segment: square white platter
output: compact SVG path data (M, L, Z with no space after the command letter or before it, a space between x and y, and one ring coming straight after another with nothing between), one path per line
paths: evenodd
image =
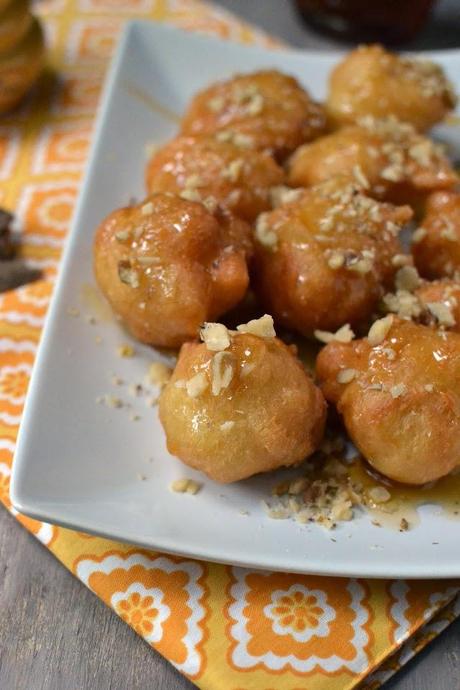
M106 83L91 156L32 378L16 450L11 492L12 503L19 511L36 518L158 550L214 561L252 567L340 576L434 578L460 576L460 523L443 517L436 505L421 508L421 524L404 533L371 525L371 518L364 514L330 532L316 525L300 525L290 520L269 520L262 505L277 477L261 476L232 485L219 485L188 469L166 452L164 435L155 408L146 407L144 398L133 399L125 388L111 385L110 371L130 383L142 380L153 358L168 362L168 357L133 342L114 318L101 319L88 299L88 285L94 285L91 256L94 229L108 212L144 195L143 177L147 143L167 140L178 128L167 112L181 114L193 93L214 80L261 68L274 67L296 76L319 100L325 96L328 73L339 55L267 50L257 47L246 47L143 22L132 22L126 27ZM460 92L460 50L426 55L442 64ZM205 482L197 496L172 493L168 488L172 480L186 476ZM106 392L130 401L132 408L112 409L94 402ZM439 134L460 151L460 132L444 125ZM132 342L138 355L129 359L119 359L116 346ZM78 307L82 317L72 319L67 310ZM91 325L84 317L94 313L99 323ZM142 418L134 422L129 417L134 413Z

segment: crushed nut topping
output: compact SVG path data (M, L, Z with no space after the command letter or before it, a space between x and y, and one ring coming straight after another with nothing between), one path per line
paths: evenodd
M152 214L154 211L154 206L152 202L146 202L141 208L141 214L146 216Z
M211 111L216 112L222 110L225 104L225 100L223 96L216 96L212 98L206 103L208 107Z
M426 303L426 307L430 312L436 319L440 326L444 326L449 327L455 326L456 322L451 307L447 304L443 302L430 302Z
M419 298L406 290L397 290L396 294L391 293L387 293L383 298L384 307L389 311L396 314L401 318L406 319L418 318L421 314L423 310Z
M369 344L373 347L381 344L385 339L393 323L393 315L387 315L387 316L374 322L371 327L368 333L368 338Z
M97 401L102 403L108 407L111 408L119 408L123 407L124 404L122 400L116 396L110 395L111 394L106 394L99 399Z
M351 328L349 324L345 324L334 333L326 331L318 330L314 330L314 335L316 339L326 344L335 341L343 343L347 343L352 341L355 335Z
M412 260L410 255L399 254L395 254L392 258L391 262L393 266L398 267L402 267L410 264Z
M223 142L229 142L240 148L248 149L253 147L254 141L252 137L248 135L230 130L222 130L217 132L215 136L216 140Z
M337 270L342 267L345 263L345 255L343 251L332 250L329 254L327 261L329 267L333 270Z
M128 230L122 230L115 232L115 235L114 235L118 242L123 242L130 238L130 231Z
M427 230L424 227L420 227L416 230L415 230L412 236L412 244L416 244L420 242L425 238L427 234Z
M337 382L341 384L347 384L351 382L356 376L358 372L352 368L346 368L340 370L337 375Z
M301 188L291 188L284 185L278 185L270 188L270 199L271 205L275 208L281 205L297 201L303 194L305 190Z
M409 522L405 518L401 518L399 529L400 532L404 532L408 530L410 525L409 526Z
M164 363L160 362L154 362L149 366L148 375L148 381L152 384L157 386L161 388L164 387L171 377L172 373L172 369Z
M395 360L396 356L396 351L392 348L386 347L388 348L382 348L382 353L386 356L388 360L393 361Z
M420 284L420 277L416 268L412 266L404 266L400 268L396 274L395 281L395 285L397 290L405 290L409 292L413 292Z
M138 288L140 284L139 281L139 272L132 268L129 260L120 260L118 263L118 274L120 281L129 286L133 288Z
M212 378L212 382L211 391L213 396L219 395L221 391L228 387L233 377L233 357L231 353L224 351L220 351L213 356L211 364Z
M205 344L208 350L217 352L220 351L225 350L229 347L231 342L230 337L230 333L224 324L209 322L204 324L204 326L200 331L200 335L201 339Z
M396 399L406 394L408 390L407 386L403 383L401 383L391 387L390 391L392 398Z
M211 214L215 213L219 205L217 200L214 196L210 195L205 198L202 202L205 207Z
M310 476L302 477L282 483L275 487L272 493L276 497L269 503L264 501L264 507L269 518L274 519L287 519L292 518L300 524L313 523L319 524L327 529L333 529L338 521L350 521L353 517L353 508L364 502L357 486L348 478L345 465L342 472L338 471L338 466L342 464L332 458L325 464L325 476L317 478ZM312 468L307 465L307 472L311 472Z
M134 348L130 345L126 344L123 344L117 347L117 353L119 357L125 358L129 358L134 356L135 352Z
M273 250L277 246L278 238L276 233L270 226L268 222L268 214L263 212L258 218L256 223L255 232L255 236L258 241L265 247Z
M452 222L447 217L442 217L442 221L444 226L441 232L441 237L450 241L454 242L458 242L457 234L454 226Z
M356 181L361 187L365 189L369 189L370 185L368 180L363 171L360 165L354 165L353 168L353 174Z
M202 198L199 192L196 188L186 188L181 191L179 195L182 199L194 202L201 202Z
M374 503L379 504L387 502L391 499L391 494L385 487L377 486L372 488L367 492L368 496Z
M187 393L190 398L194 398L198 397L205 391L208 386L208 381L204 372L199 372L186 382L185 386Z
M198 493L202 487L202 484L195 481L195 480L184 478L175 480L170 484L170 488L172 492L179 493L186 493L192 495L194 495Z
M193 173L186 178L184 182L184 185L186 189L191 189L200 187L205 185L205 180L199 174L195 173Z
M244 161L240 158L234 160L230 162L228 166L221 171L221 176L226 179L233 183L237 182L240 176L244 166Z
M237 331L241 333L246 333L258 336L264 338L271 338L276 337L276 333L274 327L273 316L266 314L258 319L250 320L248 323L237 326Z

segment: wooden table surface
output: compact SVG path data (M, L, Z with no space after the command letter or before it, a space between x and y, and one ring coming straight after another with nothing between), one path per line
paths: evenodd
M189 690L194 687L145 643L95 596L73 577L47 550L4 510L0 509L0 690ZM385 685L385 690L460 690L460 621L459 619ZM297 21L288 0L219 0L220 4L300 47L328 48L335 44L301 27ZM418 48L451 47L460 45L460 3L456 0L446 0L439 3L434 21L417 43Z

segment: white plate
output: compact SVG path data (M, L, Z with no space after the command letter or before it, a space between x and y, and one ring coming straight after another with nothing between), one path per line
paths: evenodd
M349 576L392 577L460 577L459 524L442 517L434 506L423 508L421 524L405 534L373 526L366 514L339 526L332 535L319 526L302 526L293 522L268 519L261 504L276 479L271 475L224 487L207 480L198 496L174 494L167 489L173 479L185 476L203 479L168 454L155 408L147 408L143 400L130 398L125 389L110 385L110 370L130 382L142 380L151 357L166 358L134 344L140 356L121 360L116 354L117 345L131 341L113 318L91 326L83 316L91 312L81 286L94 283L91 265L93 229L109 211L126 203L131 195L142 197L146 142L163 140L171 136L177 126L161 112L152 110L149 97L180 114L195 91L216 79L263 67L275 67L297 76L317 98L324 98L328 73L338 56L299 52L274 52L254 47L245 47L142 22L132 22L126 29L108 78L90 162L34 370L17 446L11 492L12 503L18 510L33 517L163 551L234 564L287 571ZM108 391L132 402L141 419L133 423L126 409L112 409L96 404L95 399ZM443 65L460 91L460 51L431 55ZM443 134L460 145L460 135L445 127ZM67 312L68 307L79 307L82 317L72 318ZM94 343L97 333L104 337L101 344Z

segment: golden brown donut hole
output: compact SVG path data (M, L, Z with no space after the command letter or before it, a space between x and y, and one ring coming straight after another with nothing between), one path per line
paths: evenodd
M252 223L260 213L270 208L270 189L284 183L285 173L269 154L239 147L232 143L220 141L210 135L201 137L177 137L152 155L146 170L146 185L149 193L160 192L172 192L193 200L206 200L224 205L236 215Z
M160 418L166 433L168 450L188 465L203 472L216 481L227 483L243 479L258 473L298 464L316 449L323 435L326 408L323 396L289 348L276 338L264 338L244 333L231 336L230 345L223 351L210 351L204 343L187 343L183 346L173 375L161 394L159 406Z
M298 146L319 136L325 131L325 117L322 107L313 101L295 78L284 74L276 70L266 70L247 74L241 74L224 81L218 82L198 93L192 100L182 120L181 134L192 136L217 133L219 138L258 150L269 150L278 160L282 160Z
M142 342L163 347L179 347L185 340L196 338L201 324L206 320L216 318L236 305L244 297L249 281L246 258L251 252L250 228L246 223L219 209L213 214L201 204L167 194L154 194L137 205L116 210L101 223L96 233L94 243L94 270L98 284L114 310L134 336Z
M380 45L360 46L351 52L332 70L329 80L329 93L327 101L328 116L335 127L356 121L363 116L370 115L378 118L393 115L402 121L410 123L420 132L426 131L443 119L454 106L456 101L452 88L440 66L428 61L399 56L386 50Z
M278 322L307 336L311 336L316 329L334 331L347 322L357 327L367 322L376 307L385 288L389 288L397 268L396 256L400 257L403 251L397 236L400 227L411 218L412 213L409 207L398 207L380 203L364 195L353 185L343 181L334 180L304 191L297 201L285 204L259 218L255 233L255 255L254 284L256 292L264 306Z

